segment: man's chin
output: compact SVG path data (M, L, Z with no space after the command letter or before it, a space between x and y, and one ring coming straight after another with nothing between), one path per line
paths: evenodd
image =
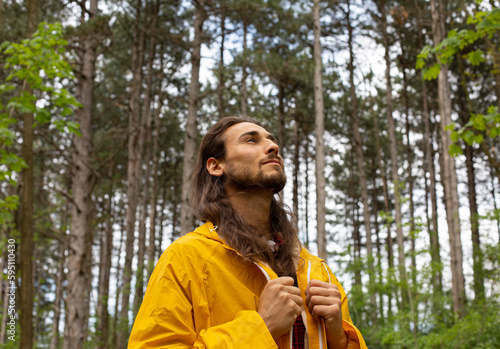
M274 194L276 194L283 190L286 184L286 177L284 176L276 176L272 178L268 178L270 179L264 183L264 187L271 189L273 189Z

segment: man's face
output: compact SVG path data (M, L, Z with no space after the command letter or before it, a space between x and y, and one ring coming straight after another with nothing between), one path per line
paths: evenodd
M282 190L286 183L286 176L284 172L284 163L282 157L278 154L279 150L275 137L263 128L253 123L244 122L232 126L225 131L223 136L225 140L226 154L225 158L220 163L226 177L226 183L227 189L243 190L254 189L269 189L276 193Z

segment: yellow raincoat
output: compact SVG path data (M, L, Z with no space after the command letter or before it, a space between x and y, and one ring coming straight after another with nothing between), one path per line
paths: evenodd
M265 264L251 264L243 262L241 256L220 238L211 223L207 223L172 243L162 255L148 283L146 294L135 321L129 341L128 349L177 348L198 348L261 349L290 348L290 332L280 337L276 343L267 328L263 320L257 312L259 297L268 280L279 277ZM336 284L342 295L342 307L343 327L350 339L349 346L353 348L367 348L361 334L352 323L349 314L347 298L341 285L323 260L310 254L306 249L302 249L300 256L306 262L297 272L298 284L305 302L305 290L310 280L315 279ZM324 323L314 321L305 304L302 318L306 320L306 348L327 349L326 336Z

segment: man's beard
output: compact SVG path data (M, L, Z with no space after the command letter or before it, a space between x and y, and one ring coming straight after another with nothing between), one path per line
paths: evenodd
M286 183L286 176L284 172L280 170L266 175L261 171L253 178L243 169L238 170L233 168L226 176L226 181L239 190L243 191L252 190L265 190L272 189L275 194L281 191L284 187Z

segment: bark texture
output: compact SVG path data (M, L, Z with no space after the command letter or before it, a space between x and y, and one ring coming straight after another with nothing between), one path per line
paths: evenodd
M242 70L241 95L241 113L243 117L247 117L247 101L248 97L247 86L247 79L248 75L247 68L247 56L248 52L247 45L248 23L244 20L243 27L243 54Z
M402 227L401 197L400 188L400 181L398 171L398 150L396 136L396 125L393 116L393 107L392 86L390 72L390 65L391 63L389 55L390 44L389 41L389 35L387 31L387 19L385 7L385 1L378 4L381 17L381 29L385 51L384 57L386 65L386 91L387 113L387 118L389 127L388 134L389 132L390 152L392 179L394 194L395 224L396 224L396 239L398 247L398 264L401 282L402 282L401 296L403 300L403 304L408 304L409 301L407 292L408 288L408 279L406 269L406 265L404 247L404 239Z
M21 333L19 346L23 349L27 348L31 349L34 341L33 336L33 257L33 213L34 191L33 147L34 132L33 129L34 117L32 113L27 113L22 115L23 121L23 131L22 156L27 166L21 173L20 220L19 228L20 234L20 269L21 273L20 298L20 319ZM28 13L26 36L29 37L35 32L38 22L39 7L38 0L28 0L26 4ZM30 90L29 86L25 87Z
M109 313L108 309L109 289L109 283L111 275L111 264L113 245L113 207L112 203L113 187L114 186L110 185L109 193L104 206L104 210L107 215L107 220L103 227L104 232L101 232L100 243L99 275L98 294L96 315L97 319L96 329L97 335L97 344L99 348L105 349L109 348ZM112 163L109 170L109 178L112 182L114 164Z
M350 58L348 65L350 88L350 116L353 138L353 146L356 152L356 156L359 178L359 182L363 207L363 218L366 237L366 246L368 263L369 285L370 302L372 309L370 313L372 322L376 324L377 320L376 311L377 307L375 289L375 276L373 258L372 229L370 219L370 209L368 201L368 194L367 175L366 177L362 140L359 128L358 107L354 78L354 63L353 34L353 27L351 23L350 12L350 2L349 0L346 15L348 35L348 43Z
M451 123L451 94L448 76L448 69L447 65L443 65L440 70L438 77L438 96L440 119L440 133L442 145L442 155L441 181L444 188L444 195L450 244L450 248L452 279L452 287L453 309L456 314L460 317L465 316L465 283L463 269L463 262L462 247L460 231L459 203L458 198L457 179L454 158L449 154L448 149L451 144L450 131L445 130L446 126ZM444 7L442 1L438 0L431 0L432 21L433 37L436 44L443 40L445 31L444 22Z
M424 126L425 164L424 169L426 173L425 184L427 187L427 177L429 177L430 183L428 190L430 194L431 206L431 215L429 231L431 262L433 293L438 296L442 291L442 273L438 232L437 194L436 193L436 179L434 161L434 153L431 129L431 120L429 111L428 100L427 85L426 81L422 79L422 98ZM423 47L422 21L420 9L418 4L418 0L415 0L415 7L417 11L418 35L419 46Z
M61 302L63 298L63 293L64 289L63 284L65 275L64 270L66 260L65 253L66 248L63 243L59 242L59 257L60 259L58 267L58 272L56 280L56 290L54 302L54 312L52 328L51 332L51 336L52 336L49 348L54 349L58 348L59 342L59 325L61 314Z
M97 43L93 35L87 35L81 44L82 50L80 54L81 65L76 94L78 99L83 105L76 112L76 119L80 126L81 137L74 137L74 143L72 183L73 202L71 218L71 227L69 240L67 300L66 305L66 322L64 348L68 349L73 348L77 349L82 348L86 338L88 290L90 281L88 265L90 258L88 254L89 226L89 216L91 208L91 197L93 174L91 166L92 146L92 130L91 126L95 67L96 51ZM82 3L82 11L88 12L88 22L91 22L98 12L98 0L90 0L89 9L85 9L86 3Z
M127 197L128 203L126 213L126 229L125 262L123 268L123 287L119 326L119 334L117 340L117 349L125 349L129 332L129 320L128 315L130 299L132 274L132 261L134 256L135 234L136 219L142 175L142 155L144 140L144 127L141 121L141 111L140 104L141 88L143 77L142 69L143 65L144 35L142 13L143 5L142 0L136 0L136 13L134 37L134 41L131 60L132 70L132 78L130 91L128 137Z
M315 116L316 157L316 179L317 233L318 256L327 261L326 232L326 193L325 189L326 185L325 173L325 157L324 134L324 109L322 79L322 72L321 49L320 40L321 32L319 8L319 0L314 0L313 13L314 47L314 94Z
M199 107L199 100L200 84L199 79L201 55L201 46L203 39L203 24L206 17L205 4L205 0L197 0L195 4L194 38L192 43L191 70L191 77L188 100L189 100L186 130L184 141L183 180L182 188L181 211L181 235L184 235L193 229L194 221L194 217L190 209L191 185L191 178L195 163L198 130L197 129L197 115Z

